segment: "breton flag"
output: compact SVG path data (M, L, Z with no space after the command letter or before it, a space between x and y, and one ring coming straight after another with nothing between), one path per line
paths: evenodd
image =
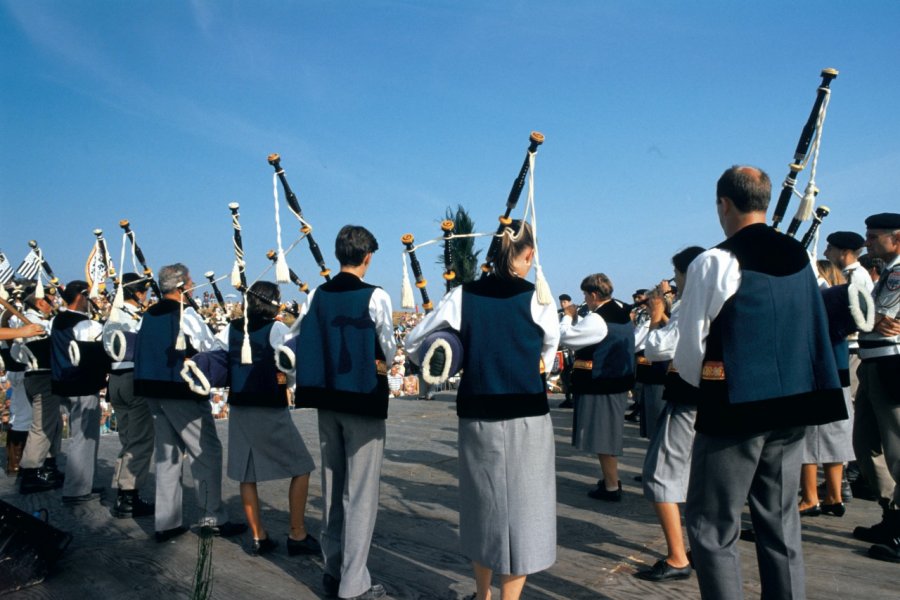
M0 285L4 285L13 278L14 272L6 256L0 251Z
M36 279L41 268L41 261L37 254L32 249L15 271L23 278L29 280L34 280Z

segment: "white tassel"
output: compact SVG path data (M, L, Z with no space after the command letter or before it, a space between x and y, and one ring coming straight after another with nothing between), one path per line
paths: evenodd
M553 301L553 297L549 285L544 276L541 266L537 264L535 265L536 275L535 290L538 303L541 305L550 305Z
M240 264L235 260L231 274L231 283L234 288L240 289L241 287L240 268Z
M41 280L40 273L38 273L35 291L35 299L42 299L45 297L44 288Z
M275 267L275 271L276 283L282 284L283 283L290 283L290 274L289 267L286 261L283 250L279 249L277 256Z
M124 285L120 279L119 285L117 287L113 302L113 309L110 316L110 321L117 322L121 321L120 311L124 311L125 306L124 295Z
M246 365L247 364L252 364L252 357L250 341L249 336L245 333L243 340L241 351L241 363Z
M185 337L183 324L184 304L184 293L182 290L182 295L180 307L179 322L179 330L176 338L175 349L179 351L183 351L187 349L187 346Z
M412 288L409 276L406 255L405 251L403 254L403 274L401 294L401 307L405 309L411 309L415 308L414 294Z
M794 219L801 222L809 220L811 218L817 194L819 190L812 181L806 186L806 187Z
M175 350L182 351L186 350L186 341L185 336L183 331L179 331L177 336L175 346Z

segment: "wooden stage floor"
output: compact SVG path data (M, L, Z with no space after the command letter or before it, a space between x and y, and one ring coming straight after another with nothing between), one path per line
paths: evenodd
M470 568L458 549L456 414L453 395L445 392L431 402L395 398L390 405L379 514L368 564L374 581L385 584L390 599L458 599L475 590ZM524 599L650 599L699 598L696 579L657 585L634 578L633 573L665 556L665 543L651 506L634 477L639 474L646 445L633 424L626 424L625 454L620 467L625 496L620 504L595 501L585 494L600 476L596 457L575 451L570 444L572 411L556 408L562 397L552 396L551 405L556 434L558 503L558 560L550 570L528 577ZM115 490L108 489L104 500L75 507L62 506L59 491L21 496L16 493L13 477L0 480L0 498L25 510L49 509L51 524L74 535L73 542L44 582L13 594L15 598L165 600L190 596L199 538L194 531L162 545L153 541L153 518L134 521L109 516ZM287 529L287 480L260 484L263 518L270 533L281 544L274 554L254 559L242 550L248 539L216 539L213 546L213 599L309 599L322 597L320 558L288 557L283 545ZM852 500L844 517L821 516L802 520L808 598L877 599L898 598L899 565L877 561L864 556L868 545L853 539L850 533L856 525L871 525L880 519L880 510L873 501ZM109 485L119 444L115 433L101 437L97 481ZM292 413L318 465L319 453L315 411L301 409ZM746 598L759 597L754 545L741 541ZM319 473L312 473L306 526L315 534L319 530L322 507ZM233 519L244 521L236 482L224 478L224 496ZM219 434L227 450L227 422L218 422ZM197 519L196 510L187 509L186 516ZM185 493L186 505L194 497Z

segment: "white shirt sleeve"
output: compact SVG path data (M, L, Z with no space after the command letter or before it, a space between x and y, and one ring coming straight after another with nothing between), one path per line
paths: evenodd
M392 307L389 295L382 288L376 288L373 292L369 304L369 315L375 324L377 338L385 357L388 362L391 362L396 352L396 341L394 337Z
M560 343L574 350L580 349L601 342L608 335L608 327L604 319L594 312L589 312L586 316L582 317L573 325L571 316L565 315L559 324L560 336Z
M223 348L221 342L215 338L212 332L197 312L191 307L185 307L183 310L183 318L182 322L184 333L190 338L191 344L198 352L203 352Z
M715 248L700 254L690 265L686 277L677 327L678 337L674 359L675 368L686 382L696 387L700 384L703 359L705 355L707 339L711 323L718 315L726 301L737 292L741 282L741 273L739 264L735 256L729 252Z
M671 360L674 356L678 340L678 332L677 327L678 315L680 311L680 301L677 301L673 306L669 321L663 327L649 331L646 341L645 350L645 357L652 362L658 362Z
M560 337L560 331L558 314L556 306L552 303L545 305L541 305L537 300L537 292L532 295L531 308L532 317L535 323L540 326L544 333L542 348L542 358L545 370L549 374L554 362L555 355L558 349Z
M650 334L650 322L649 317L645 319L642 319L634 325L635 347L635 351L645 350L645 346L647 342L648 335Z
M457 286L442 298L435 310L427 314L406 336L404 340L404 347L408 356L414 363L419 364L418 356L422 342L432 332L444 329L452 329L459 331L461 324L462 286Z
M302 320L309 311L310 306L317 289L317 288L309 292L304 302L299 305L299 314L290 328L289 332L282 343L294 338L299 334Z

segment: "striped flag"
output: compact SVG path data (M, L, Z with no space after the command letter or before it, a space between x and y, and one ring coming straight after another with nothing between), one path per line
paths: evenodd
M14 272L6 256L0 251L0 285L4 285L13 278Z
M30 280L35 280L41 267L41 263L40 259L33 249L32 249L16 270L16 273L25 279Z

